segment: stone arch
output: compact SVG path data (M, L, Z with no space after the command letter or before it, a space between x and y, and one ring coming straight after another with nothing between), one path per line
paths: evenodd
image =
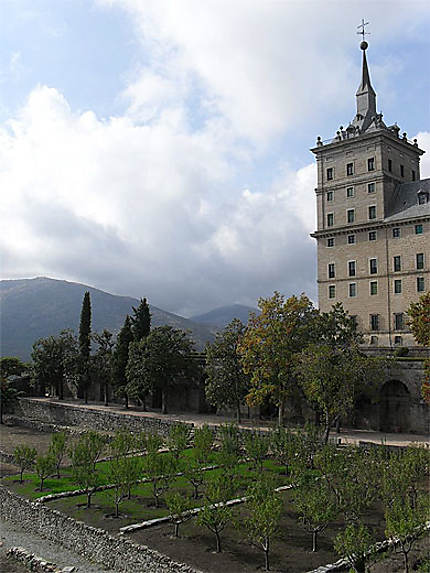
M390 432L406 432L410 430L411 395L406 385L402 382L398 380L389 380L381 388L380 393L379 426L381 431Z

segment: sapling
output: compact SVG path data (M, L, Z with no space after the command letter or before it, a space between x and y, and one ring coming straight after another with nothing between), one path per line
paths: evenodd
M54 457L49 453L45 455L41 455L37 456L35 466L36 472L40 480L40 491L43 491L43 487L45 479L54 473L55 469L56 469Z
M49 452L55 460L55 466L57 474L57 478L60 479L60 466L64 456L66 449L66 443L67 437L65 432L57 432L52 435L51 443L49 448Z
M36 449L28 446L24 444L22 444L15 447L14 452L14 461L20 469L20 483L23 483L23 473L25 470L33 468L36 459L37 453Z
M174 493L168 493L166 496L166 503L168 507L170 514L170 518L174 526L174 534L176 538L179 537L179 526L183 523L188 520L192 517L190 510L192 507L191 499L187 497L178 492Z

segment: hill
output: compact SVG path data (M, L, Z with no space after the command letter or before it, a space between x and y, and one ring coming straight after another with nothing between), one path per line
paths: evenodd
M203 324L212 325L218 328L223 328L235 318L240 319L245 325L248 321L249 312L260 313L257 309L248 306L237 304L224 306L212 310L206 313L190 317L191 321Z
M105 328L117 334L123 323L126 315L132 313L132 307L139 304L139 300L131 297L113 295L98 289L83 284L40 277L35 279L5 280L0 281L1 335L1 356L17 356L26 361L30 358L32 345L38 338L58 334L62 329L69 328L78 331L80 313L84 291L90 291L92 310L92 329L99 332ZM190 320L150 305L153 326L168 325L190 331L198 349L202 349L207 341L214 340L214 329L207 325L195 323Z

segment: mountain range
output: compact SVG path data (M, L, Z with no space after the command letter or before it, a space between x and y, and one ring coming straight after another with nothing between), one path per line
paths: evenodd
M1 356L17 356L23 360L29 360L33 343L39 338L58 334L62 329L71 328L77 333L83 296L86 290L90 292L92 311L92 329L99 332L106 328L116 334L120 330L126 315L132 313L132 307L139 305L139 300L132 297L114 295L84 284L42 277L38 278L0 281L1 337ZM151 305L152 326L168 325L188 331L195 342L197 349L202 349L207 342L213 341L217 330L221 329L234 318L239 318L246 323L249 310L253 309L240 305L233 305L219 308L202 315L198 315L188 319Z

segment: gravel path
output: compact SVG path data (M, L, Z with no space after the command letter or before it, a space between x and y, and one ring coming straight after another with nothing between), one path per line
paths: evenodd
M0 548L0 571L20 572L26 570L17 565L14 569L11 561L6 562L5 555L7 550L13 546L20 546L46 560L55 563L56 567L63 568L69 566L74 566L76 572L85 573L116 573L112 570L103 568L103 566L92 564L81 556L69 550L63 548L51 542L36 535L27 533L18 525L10 521L0 520L0 539L3 544ZM6 563L10 563L11 569L4 569Z

